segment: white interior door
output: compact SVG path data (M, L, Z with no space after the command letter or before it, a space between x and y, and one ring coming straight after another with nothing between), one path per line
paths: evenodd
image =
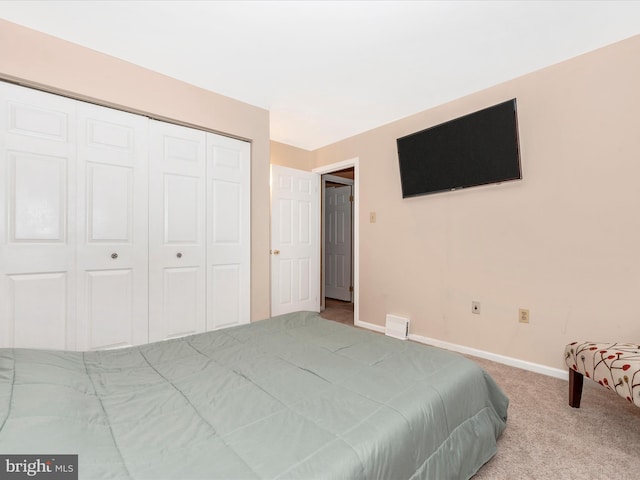
M250 322L250 187L250 143L211 133L207 133L207 320L206 329L210 330Z
M325 288L324 293L326 297L352 302L352 229L351 225L352 219L352 185L345 185L337 187L329 187L325 189Z
M148 342L148 204L148 179L147 118L140 116L76 101L78 114L77 209L78 229L77 246L78 290L77 305L79 318L78 325L78 347L82 350L100 349L129 346Z
M206 327L205 308L206 254L205 207L206 132L151 120L150 124L149 211L149 326L150 342L202 332Z
M5 83L0 84L0 347L13 347L71 349L75 348L75 206L74 202L76 146L75 137L75 105L68 99Z
M319 237L319 190L320 178L319 174L272 165L271 172L271 314L276 315L298 311L320 311Z

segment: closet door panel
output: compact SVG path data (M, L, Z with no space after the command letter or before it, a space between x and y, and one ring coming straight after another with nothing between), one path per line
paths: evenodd
M148 342L148 158L147 138L148 118L103 107L78 103L78 237L77 241L78 259L78 310L79 316L78 343L81 348L88 350L129 346Z
M88 343L93 348L99 348L103 346L119 346L127 343L133 343L132 336L132 327L136 322L133 296L135 291L134 286L134 275L132 269L103 269L94 271L84 271L86 286L85 290L87 323L90 327L89 332L90 336Z
M164 174L164 234L163 244L168 245L196 245L200 243L199 235L201 235L202 224L201 217L202 213L200 185L203 180L195 176L172 174Z
M66 98L0 82L0 197L0 347L75 349L75 205L72 191L75 187L75 103Z
M162 300L164 337L169 338L181 336L188 332L201 331L200 319L202 307L199 303L199 288L201 281L201 268L194 267L163 268L163 296Z
M90 163L86 167L87 241L91 244L106 242L124 243L131 244L134 239L133 230L134 204L134 185L135 169L130 167Z
M240 264L222 264L220 265L211 265L209 271L208 282L211 301L209 305L209 323L208 328L212 329L245 323L243 316L246 312L245 304L249 301L242 288L242 282L243 278L242 267Z
M156 121L150 121L150 204L149 233L150 263L149 276L150 340L155 341L202 332L205 328L206 297L205 232L205 144L206 134L201 131Z
M9 292L8 305L11 312L14 345L48 349L55 348L62 349L66 347L66 336L67 318L70 314L67 302L67 288L68 276L66 272L51 272L14 275L9 275Z
M8 156L9 190L9 238L14 242L64 242L66 234L65 229L67 194L67 159L49 156L10 152Z
M208 230L207 239L208 291L207 314L207 330L246 323L250 322L250 143L214 134L207 133L207 220Z

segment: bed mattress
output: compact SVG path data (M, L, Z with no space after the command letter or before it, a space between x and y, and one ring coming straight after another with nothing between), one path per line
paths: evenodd
M0 349L0 454L78 454L80 479L315 479L469 479L496 452L496 441L506 426L508 399L485 371L465 357L432 347L399 340L322 319L315 313L302 312L267 319L247 325L119 350L82 352Z

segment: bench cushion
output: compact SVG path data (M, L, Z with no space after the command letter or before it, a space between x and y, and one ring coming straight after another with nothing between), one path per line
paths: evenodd
M568 368L580 373L586 377L615 392L635 405L640 407L640 344L618 343L573 342L565 347L565 362Z

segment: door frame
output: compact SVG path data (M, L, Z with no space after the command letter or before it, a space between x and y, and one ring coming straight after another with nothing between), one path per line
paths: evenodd
M353 226L353 293L354 315L354 325L360 326L359 311L359 199L360 195L359 182L360 177L359 170L359 156L339 162L322 166L312 169L312 172L317 173L321 176L325 174L330 174L337 171L352 167L354 170L353 195L354 196L352 222ZM321 230L320 241L324 249L324 212L320 216L320 226ZM324 278L324 262L322 262L322 266L321 286L323 286ZM322 200L321 196L324 195L324 189L320 187L318 195L320 196L319 200ZM324 290L322 289L321 302L324 307Z

